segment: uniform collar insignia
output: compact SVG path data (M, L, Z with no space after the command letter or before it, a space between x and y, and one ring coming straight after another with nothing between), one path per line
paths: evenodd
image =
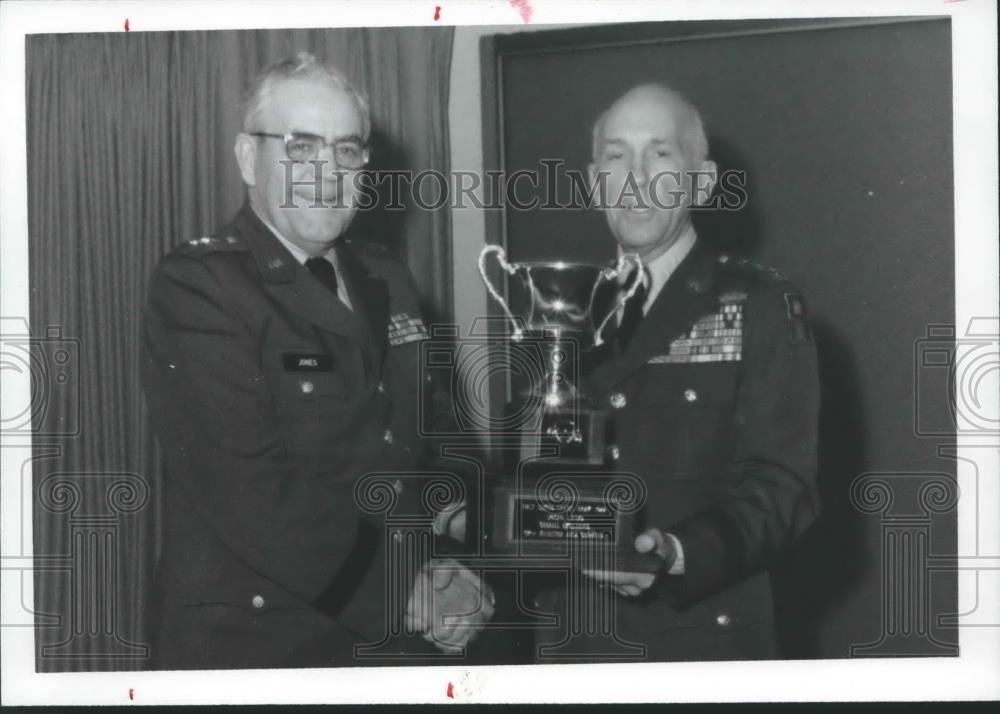
M295 261L287 250L263 223L247 202L240 210L234 221L238 232L253 255L265 280L269 282L293 282L295 278Z

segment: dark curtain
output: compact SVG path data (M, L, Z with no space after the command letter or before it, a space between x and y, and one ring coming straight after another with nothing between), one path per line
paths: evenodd
M33 376L33 453L36 661L38 671L142 670L149 656L146 635L147 593L158 550L159 464L139 381L138 336L147 278L159 258L180 242L206 235L238 209L245 196L231 148L241 122L239 103L243 88L262 65L304 49L339 66L370 95L374 129L374 164L383 168L448 171L447 101L452 28L358 29L36 35L26 41L30 267ZM451 317L450 230L448 209L423 210L407 204L406 210L362 215L352 229L361 239L385 242L409 263L432 318Z

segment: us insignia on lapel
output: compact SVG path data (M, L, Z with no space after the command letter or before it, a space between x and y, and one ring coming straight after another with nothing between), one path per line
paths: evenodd
M400 313L391 316L388 328L388 340L390 345L396 346L420 340L427 336L427 331L420 317L410 318L407 313Z
M720 305L716 312L701 317L692 326L689 332L671 342L668 353L651 357L647 364L672 364L741 361L742 357L743 315L743 308L747 295L742 292L732 292L720 296Z

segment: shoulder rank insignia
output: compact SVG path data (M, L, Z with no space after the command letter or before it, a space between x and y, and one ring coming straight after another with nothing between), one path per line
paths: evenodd
M720 295L719 300L723 305L734 303L741 303L745 302L748 296L746 292L742 291L732 291Z
M241 242L230 234L222 238L216 237L202 237L197 239L193 239L179 245L180 248L185 248L189 250L196 249L195 252L211 252L221 250L227 250L238 249Z
M388 340L390 345L396 346L424 339L427 335L426 329L420 317L411 317L406 313L399 313L391 316L388 328Z
M730 292L720 296L720 303L717 312L700 317L692 326L689 332L671 342L668 353L654 356L647 362L651 364L669 364L742 361L743 309L748 294L741 292Z
M753 273L772 282L782 282L787 280L786 276L774 268L765 266L745 258L741 258L734 260L727 257L726 261L719 261L721 262L737 266Z
M395 257L393 253L384 243L368 239L363 240L349 239L345 239L345 242L360 253L377 256Z
M202 237L197 239L193 239L186 242L186 245L195 248L210 248L208 249L216 248L220 243L219 239L212 237Z
M785 292L784 297L786 305L790 344L811 344L813 340L811 330L806 318L806 312L802 294L798 292Z

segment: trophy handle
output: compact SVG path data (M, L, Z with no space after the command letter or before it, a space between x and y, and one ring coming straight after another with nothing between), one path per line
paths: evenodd
M489 293L500 306L512 324L512 339L519 340L523 337L523 331L511 312L507 303L491 282L486 271L486 260L489 254L496 254L497 261L502 269L510 275L515 275L518 269L516 265L509 264L506 260L506 253L500 245L486 245L481 252L478 261L480 275Z
M623 271L627 263L632 263L635 267L632 282L628 289L624 291L616 306L611 310L607 314L596 329L594 341L595 348L603 344L602 333L611 317L624 307L628 300L632 298L642 281L643 265L638 255L634 253L628 253L620 256L614 268L606 268L599 276L595 283L591 298L591 309L598 289L603 281L617 278Z

